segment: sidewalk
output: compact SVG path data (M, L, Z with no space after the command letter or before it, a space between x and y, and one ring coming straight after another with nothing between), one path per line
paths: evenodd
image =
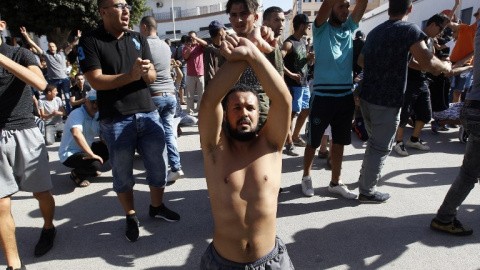
M475 188L459 210L459 220L476 230L470 237L454 237L431 231L429 224L459 170L462 161L465 145L458 142L457 129L438 135L432 135L428 124L421 136L432 149L428 152L408 148L410 156L401 158L394 151L387 159L379 186L380 191L390 193L391 197L387 203L379 205L361 204L356 200L347 200L327 192L331 172L327 170L326 161L315 157L312 177L316 195L310 198L304 197L301 191L300 182L302 174L303 148L299 148L300 157L284 156L282 187L284 191L279 197L277 233L287 245L288 252L296 269L479 269L478 255L480 248L480 196ZM140 240L133 243L127 241L124 236L125 218L116 195L112 190L111 171L107 171L100 177L94 179L88 188L77 188L69 178L70 169L59 163L57 153L59 142L49 147L50 165L56 203L55 223L58 231L53 250L38 259L33 256L34 248L40 234L42 220L36 200L28 193L20 192L13 196L13 213L17 228L17 240L21 257L29 269L197 269L201 256L212 238L213 224L203 168L203 161L196 127L186 127L178 142L185 178L166 188L165 203L181 215L181 220L175 224L158 219L152 219L148 216L149 194L141 158L137 156L134 163L135 175L138 180L135 190L135 205L141 224ZM357 181L365 145L352 133L352 145L346 147L341 180L358 193ZM405 137L410 136L412 130L407 127ZM5 259L1 256L0 265L5 265Z

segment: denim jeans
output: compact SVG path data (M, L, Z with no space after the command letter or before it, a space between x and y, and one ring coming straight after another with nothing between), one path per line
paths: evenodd
M65 98L65 107L67 115L72 111L72 107L70 103L70 80L67 76L67 78L61 79L56 79L48 80L48 83L54 85L57 89L58 93L57 94L58 97L62 98L62 91Z
M437 213L437 219L444 222L448 222L453 221L457 214L457 209L465 199L478 181L480 174L480 101L476 101L472 104L466 103L462 109L460 115L463 127L469 134L464 157L463 163L457 176L450 188L442 204Z
M399 122L399 114L400 108L397 108L381 106L369 103L361 98L360 100L360 105L363 116L366 129L369 137L361 169L360 168L359 187L360 193L366 195L373 195L376 190L376 186L379 180L385 160L392 150L396 132Z
M159 188L165 187L166 183L167 166L165 162L166 158L165 136L163 127L160 122L160 118L157 110L147 113L139 113L102 119L100 122L101 135L105 138L110 156L110 162L112 166L113 184L114 191L118 193L124 193L132 189L135 184L133 173L133 163L136 148L142 157L146 171L146 181L151 186Z
M178 150L176 136L174 135L173 126L174 116L176 109L176 99L175 95L169 94L159 96L153 96L152 98L154 102L158 109L162 124L165 131L165 138L167 149L168 163L173 171L177 171L181 169L180 156Z

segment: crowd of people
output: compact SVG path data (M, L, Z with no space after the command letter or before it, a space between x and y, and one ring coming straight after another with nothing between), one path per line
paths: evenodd
M285 23L284 10L275 6L264 9L262 26L257 26L259 5L256 0L228 0L226 9L234 34L228 34L224 24L216 20L209 24L210 41L199 38L194 30L182 37L178 47L157 37L157 21L149 15L141 19L138 33L129 28L131 6L123 0L98 0L97 4L103 23L99 28L83 33L78 31L73 43L59 50L54 42L49 42L47 51L41 49L30 37L25 26L20 29L26 48L11 46L0 40L0 126L1 130L0 237L8 269L26 269L19 256L15 235L15 225L11 210L11 196L20 190L31 192L38 201L44 224L35 251L35 256L42 256L52 248L57 231L53 223L55 208L46 147L60 141L58 156L63 165L72 169L69 177L78 188L86 188L101 172L102 163L111 163L114 190L125 213L125 235L128 241L135 242L140 238L139 221L134 206L133 158L137 152L143 159L150 196L149 216L172 222L180 221L180 215L166 206L163 199L166 185L188 176L183 171L177 140L183 126L198 125L206 179L215 227L212 240L201 260L200 269L294 269L284 243L276 234L276 214L281 181L282 155L299 156L300 147L304 148L302 177L299 188L306 197L314 196L312 166L315 156L326 159L331 171L328 191L348 199L357 199L363 203L385 203L391 195L377 190L383 166L392 149L401 156L408 156L407 147L426 151L430 148L419 136L430 121L433 134L459 126L459 140L467 144L462 168L429 227L435 230L455 235L471 235L473 230L457 221L456 211L480 177L479 163L480 67L480 8L474 15L475 23L467 25L453 19L458 0L449 14L433 14L422 29L407 20L413 6L411 0L389 1L389 19L369 32L367 38L359 28L369 0L358 0L352 12L348 0L324 0L313 22L304 13L293 17L293 33L281 41ZM349 190L341 178L344 147L351 144L352 129L367 143L359 176L359 193ZM412 135L404 144L403 133L408 122L414 127ZM7 22L0 20L0 31L7 29ZM306 35L311 28L314 34L311 38Z

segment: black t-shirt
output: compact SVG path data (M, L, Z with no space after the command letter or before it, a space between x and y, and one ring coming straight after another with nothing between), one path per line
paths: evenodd
M13 130L29 129L35 127L34 117L32 113L33 100L31 88L24 82L15 76L3 67L0 65L0 129ZM38 66L37 62L33 53L23 48L10 46L3 42L0 46L0 53L17 63L25 67L32 66Z
M79 61L81 68L84 73L97 69L101 69L103 74L108 75L114 75L130 72L137 58L148 59L153 63L148 43L145 37L136 32L130 31L126 31L122 37L117 39L111 35L102 27L90 32L82 36L79 43L78 52ZM97 91L97 96L99 111L99 119L152 111L156 108L151 98L149 89L143 78L116 89Z
M86 93L91 90L90 86L89 86L85 84L83 88L83 91L79 89L80 88L76 85L70 88L70 93L73 98L74 96L76 101L86 97ZM72 109L75 109L81 107L81 105L76 105L78 106L72 106Z

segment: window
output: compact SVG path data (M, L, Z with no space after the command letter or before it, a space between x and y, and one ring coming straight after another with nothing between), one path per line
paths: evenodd
M315 0L315 2L323 2L323 0Z
M314 11L314 16L316 17L318 15L318 11Z
M304 11L303 14L308 15L306 16L311 16L311 11Z
M472 17L473 11L473 7L469 7L471 8L463 9L461 12L460 18L464 24L471 24Z
M312 0L303 0L303 2L308 3L312 2L310 1Z

